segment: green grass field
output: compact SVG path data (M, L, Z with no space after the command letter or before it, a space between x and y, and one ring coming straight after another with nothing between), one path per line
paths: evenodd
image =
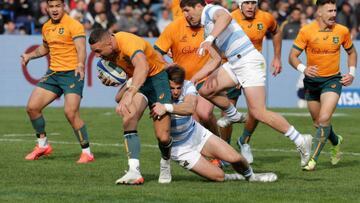
M173 180L171 184L164 185L158 184L157 180L159 171L159 152L150 120L145 112L139 127L139 131L142 143L141 160L142 173L145 179L145 185L135 186L114 185L115 180L124 174L127 167L127 160L124 151L121 122L120 118L115 114L113 109L82 108L82 118L86 121L92 144L92 151L95 155L96 162L86 165L79 165L75 163L80 154L80 148L72 131L64 116L61 108L50 108L45 110L46 127L49 139L55 149L51 156L41 158L37 161L25 161L24 156L31 151L35 143L35 137L24 108L0 108L0 202L218 202L346 202L359 202L360 182L360 162L359 139L360 109L338 109L333 120L334 131L344 136L345 141L342 147L344 153L341 162L336 166L331 166L329 159L329 142L325 148L318 163L317 171L311 172L304 172L300 170L300 158L295 149L295 145L282 135L263 125L259 125L251 141L254 154L254 161L253 168L255 172L273 171L280 177L276 183L249 183L245 181L217 183L210 182L189 172L184 170L173 162L172 167ZM311 119L307 114L307 110L291 109L274 109L278 112L285 112L285 116L301 132L314 134ZM233 135L232 143L235 148L235 141L242 130L243 125L236 125ZM233 172L230 167L226 172Z

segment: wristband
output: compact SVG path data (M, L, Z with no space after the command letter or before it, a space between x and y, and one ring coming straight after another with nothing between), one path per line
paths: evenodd
M356 70L355 66L350 66L349 69L349 74L353 76L354 77L355 77L356 71Z
M172 113L174 109L173 105L171 104L164 104L164 106L167 112Z
M205 41L210 42L212 43L215 39L215 37L211 35L209 35L205 40Z
M301 73L305 73L304 72L307 67L303 64L300 63L297 67L297 70L301 72Z

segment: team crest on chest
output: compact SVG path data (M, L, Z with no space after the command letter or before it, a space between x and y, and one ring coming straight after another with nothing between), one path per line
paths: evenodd
M258 31L259 30L263 30L264 28L263 24L262 23L258 23L257 26Z
M333 36L333 42L334 44L338 44L339 42L339 37L335 36L334 38Z
M59 33L60 35L64 34L64 28L59 28L58 34Z

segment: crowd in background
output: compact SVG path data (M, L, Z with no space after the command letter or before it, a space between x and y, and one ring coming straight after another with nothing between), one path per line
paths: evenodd
M144 37L157 37L168 24L172 21L171 12L171 0L65 0L68 14L72 17L79 20L84 26L86 31L90 33L93 28L102 28L110 30L111 32L124 31L132 33ZM47 3L46 0L0 0L0 34L13 35L33 35L40 34L42 25L49 19L46 10ZM275 17L283 32L283 39L294 39L302 26L314 20L316 16L316 11L314 5L316 0L259 0L259 8L269 12ZM353 39L360 40L360 0L337 0L338 9L337 16L337 22L344 25L350 29ZM235 0L213 0L217 3L225 7L230 11L236 10L238 6Z

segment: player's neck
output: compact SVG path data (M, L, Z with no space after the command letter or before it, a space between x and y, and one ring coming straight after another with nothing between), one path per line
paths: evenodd
M328 31L332 30L332 29L334 25L328 25L324 23L321 19L319 19L317 20L320 30L323 31Z

